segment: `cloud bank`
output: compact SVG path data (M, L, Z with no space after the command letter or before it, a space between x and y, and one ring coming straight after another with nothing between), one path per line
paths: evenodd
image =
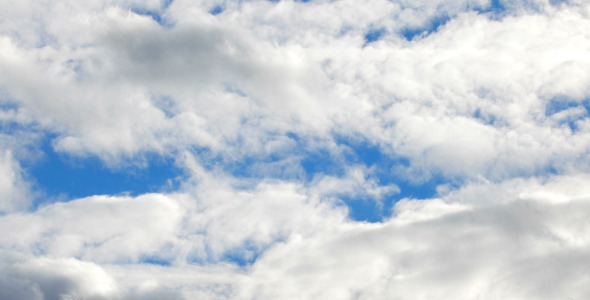
M587 299L590 295L590 223L590 159L590 5L583 1L509 1L459 0L419 1L352 0L268 1L77 1L61 0L0 3L0 240L0 299ZM70 196L76 186L96 186L81 197ZM93 175L107 177L123 192L112 191ZM129 181L143 182L144 187L135 191ZM65 176L74 169L81 176Z

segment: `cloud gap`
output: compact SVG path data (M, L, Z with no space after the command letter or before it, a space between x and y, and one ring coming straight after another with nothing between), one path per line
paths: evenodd
M482 110L480 109L476 109L472 116L472 117L481 121L485 124L490 126L494 126L498 125L498 120L495 115L480 111Z
M381 222L389 217L392 206L394 202L392 198L388 197L383 201L367 198L356 198L344 196L340 198L346 205L349 209L349 218L354 221L361 222L376 223Z
M168 267L171 266L171 262L167 260L156 257L147 257L149 258L145 258L138 263L144 264L155 265Z
M246 242L243 247L230 250L223 255L220 260L223 261L232 263L241 267L245 267L249 266L253 264L257 261L259 257L264 251L264 249L260 249Z
M417 181L406 174L411 167L409 160L392 153L383 152L379 145L373 144L365 140L348 139L344 137L339 137L336 141L347 149L343 151L347 164L359 164L371 169L371 178L378 180L377 185L386 186L393 184L399 187L399 192L386 195L381 199L376 199L369 195L364 195L352 197L346 196L339 197L349 208L349 217L355 221L378 222L382 221L390 216L391 208L400 200L405 198L420 199L428 199L437 196L439 186L458 187L460 183L443 177L440 175L432 175L422 181Z
M159 10L150 10L145 8L135 7L130 8L131 11L139 15L147 16L151 18L155 21L161 26L165 27L169 26L169 25L163 17L163 15L171 4L172 4L174 0L166 0L161 3Z
M364 42L365 40L364 46L377 41L381 39L387 32L385 28L379 27L381 28L375 28L368 30L368 31L364 36Z
M447 15L440 15L431 19L427 25L423 27L414 28L408 27L401 30L400 34L408 41L412 41L417 38L424 38L437 31L440 27L444 25L452 19Z
M223 6L221 5L217 5L213 7L209 10L209 13L212 15L217 15L221 14L224 10Z
M556 97L549 100L545 107L545 116L551 118L556 119L559 125L568 126L572 132L576 133L579 129L577 123L577 121L585 119L589 117L590 107L590 99L585 99L581 101L565 97Z
M471 9L481 15L485 15L494 20L499 20L506 15L507 11L507 8L504 3L500 0L492 0L489 5L490 6L479 7L475 7Z
M52 199L71 199L104 194L120 194L137 195L165 190L176 190L180 184L178 179L185 176L182 170L175 165L174 159L160 156L156 154L144 154L145 164L121 165L119 169L108 168L98 157L77 157L62 153L56 153L51 146L51 138L46 138L43 142L40 150L44 153L44 157L39 161L27 167L27 171L35 181L36 188L44 195L44 199L38 199L34 204L34 209Z

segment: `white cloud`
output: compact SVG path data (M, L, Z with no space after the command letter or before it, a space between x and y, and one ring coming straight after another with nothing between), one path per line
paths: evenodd
M8 213L22 210L28 208L34 195L30 190L30 183L25 180L24 173L10 150L0 150L0 213Z
M553 299L564 295L580 299L588 295L585 250L590 242L586 213L590 198L590 190L582 183L588 180L587 173L546 179L516 180L499 184L475 183L436 199L406 199L396 204L394 216L382 223L370 224L349 221L328 202L318 201L290 183L262 184L251 190L236 189L218 175L202 179L192 195L148 195L137 197L93 197L47 206L34 213L4 216L1 225L8 234L3 239L3 247L20 251L21 257L4 264L4 282L11 282L7 295L22 293L51 295L57 293L128 299L141 295L166 295L189 298L198 296L214 299L235 299L292 297L301 299L335 297L346 299L377 299L429 297L450 297L459 299L507 297L518 299ZM260 256L251 266L243 269L224 261L223 255L236 249L243 256L249 251ZM170 266L145 265L139 257L172 260ZM25 285L23 280L34 282L38 285ZM551 290L545 290L550 281Z
M205 1L63 1L0 2L0 215L0 250L5 258L0 264L0 299L278 299L476 299L584 299L590 295L587 260L590 234L586 213L590 199L589 181L590 123L587 101L590 97L590 5L582 1L501 1L505 11L489 11L492 2L480 0L400 1ZM66 156L99 157L106 166L124 172L129 165L147 166L149 154L170 158L187 174L176 191L137 195L97 195L35 207L35 180L27 174L39 157L41 137L47 137L54 150ZM348 197L383 203L404 193L404 184L429 182L439 185L431 199L404 198L394 205L391 216L378 223L355 222L346 216L349 209L340 198ZM338 171L308 171L302 163L309 157L336 165ZM364 163L362 146L371 146L388 162ZM369 43L364 37L373 30L381 30L382 37ZM402 35L409 30L419 32L410 41ZM217 16L208 12L219 4L222 10ZM342 141L361 142L358 150ZM159 14L160 23L145 13ZM552 108L559 99L564 107Z
M342 197L361 198L365 196L371 197L373 201L378 201L386 197L400 192L400 188L394 184L386 185L381 185L378 180L371 175L372 170L357 166L352 166L347 169L345 176L330 176L320 175L315 178L310 185L310 190L312 197L327 197L331 196Z
M117 294L116 283L108 274L98 266L92 263L79 261L73 258L56 259L50 258L30 258L12 253L2 253L5 258L0 266L2 273L0 277L0 283L3 287L0 293L3 299L90 299L106 299Z
M587 210L590 191L582 187L575 198L561 186L556 189L556 184L574 185L588 175L557 179L543 185L529 183L507 192L505 186L484 185L488 191L506 193L510 198L495 198L488 202L479 202L471 196L469 204L456 204L453 195L442 200L451 202L445 204L438 200L407 200L396 204L396 216L381 224L351 224L313 239L294 239L270 250L253 267L251 293L247 297L273 298L286 297L301 299L337 298L344 299L413 299L417 298L492 299L497 297L519 299L553 299L561 297L584 298L590 294L586 285L590 279L585 275L588 242L587 219L582 212ZM559 204L553 204L536 197L518 198L518 191L531 189L554 193L552 198L563 198Z
M166 197L157 195L144 195L136 198L96 196L63 203L50 204L33 213L12 214L5 217L1 223L6 233L1 243L8 248L16 248L25 253L43 253L58 257L76 257L99 262L134 262L160 252L171 239L181 221L182 214L179 205Z
M36 120L60 136L55 140L55 149L79 155L96 154L112 166L146 152L164 154L197 146L209 148L220 155L239 159L243 155L266 155L259 146L287 132L329 139L331 131L346 135L361 134L390 153L409 158L416 169L427 168L430 172L462 177L474 174L498 178L524 173L530 174L547 167L559 168L566 154L574 161L588 149L585 126L569 136L559 123L545 122L544 107L552 97L565 96L579 101L589 94L587 73L589 42L582 28L588 21L583 13L571 6L554 7L539 3L543 8L536 14L526 11L494 20L483 14L463 13L466 7L486 7L486 3L450 2L413 4L376 1L373 9L359 10L357 2L307 3L254 1L238 4L226 3L227 12L217 16L210 15L206 8L174 0L164 15L174 26L165 29L148 16L139 15L129 10L130 4L105 9L78 7L74 10L90 14L93 21L71 19L88 40L78 40L69 35L58 44L37 48L23 47L18 38L3 38L4 87ZM435 33L408 43L393 29L384 38L363 48L363 36L372 24L401 24L391 16L390 11L416 10L430 17L448 10L457 15ZM325 18L317 16L331 10L340 11ZM275 30L280 37L265 34L266 30ZM263 6L271 10L261 16ZM67 34L57 29L52 35ZM435 138L435 130L445 133ZM374 9L375 5L389 8Z

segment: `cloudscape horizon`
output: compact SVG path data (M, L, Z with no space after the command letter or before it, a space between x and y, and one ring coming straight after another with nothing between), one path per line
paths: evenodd
M1 3L0 22L0 299L66 300L81 299L590 299L590 2L582 0L200 0L25 0Z

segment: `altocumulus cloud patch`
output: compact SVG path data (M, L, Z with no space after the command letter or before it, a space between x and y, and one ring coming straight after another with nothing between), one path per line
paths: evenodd
M506 0L372 1L108 1L94 0L82 2L60 1L25 1L0 6L0 233L0 298L5 299L465 299L587 299L590 295L588 210L590 206L590 121L588 117L590 93L590 6L584 1Z

